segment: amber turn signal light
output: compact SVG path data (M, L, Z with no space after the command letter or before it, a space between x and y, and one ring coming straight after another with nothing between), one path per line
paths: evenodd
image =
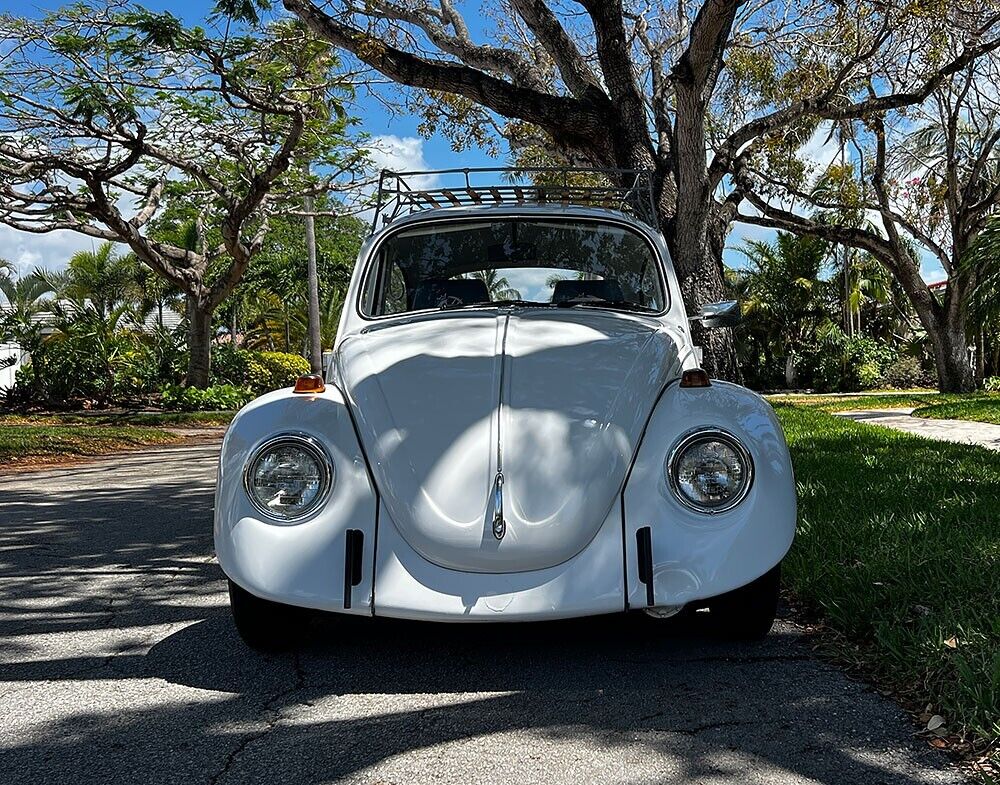
M711 383L708 374L700 368L689 369L684 371L679 386L682 388L697 388L710 387Z
M295 384L294 389L294 393L306 394L321 393L325 391L325 384L322 376L315 374L309 374L298 377Z

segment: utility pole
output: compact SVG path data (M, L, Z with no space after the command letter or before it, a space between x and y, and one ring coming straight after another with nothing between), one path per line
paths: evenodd
M309 357L312 373L322 373L322 356L318 277L314 211L314 197L310 194L304 198L307 259L308 324L309 342ZM308 175L308 165L306 171Z

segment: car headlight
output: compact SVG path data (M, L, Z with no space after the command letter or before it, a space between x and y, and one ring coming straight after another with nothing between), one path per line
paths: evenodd
M312 438L300 435L288 434L273 438L257 448L247 463L244 474L244 485L249 498L256 508L269 517L285 522L297 521L306 517L320 506L329 494L333 483L333 466L325 450Z
M735 436L713 428L687 433L672 450L666 468L668 483L679 500L686 506L699 512L716 513L731 509L741 502L749 490L752 481L753 465L748 451Z

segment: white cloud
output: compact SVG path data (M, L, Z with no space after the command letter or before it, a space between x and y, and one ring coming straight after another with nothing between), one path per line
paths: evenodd
M424 156L423 147L424 140L418 137L402 137L395 135L388 134L374 137L369 149L372 160L378 169L388 169L394 171L414 171L425 170L429 168Z
M837 158L840 152L840 146L836 137L832 132L832 126L828 123L822 123L816 129L808 141L799 149L798 154L800 158L812 164L816 171L824 171Z
M389 170L395 172L425 171L431 168L424 156L424 140L418 137L402 137L390 134L378 136L373 139L369 149L370 156L377 170ZM425 175L405 178L407 185L412 189L423 189L436 187L440 178L435 175Z
M79 250L89 250L98 246L101 241L67 230L63 230L42 234L37 234L18 231L6 226L0 226L0 257L14 263L20 274L28 274L37 267L49 270L57 270L65 267L70 257Z

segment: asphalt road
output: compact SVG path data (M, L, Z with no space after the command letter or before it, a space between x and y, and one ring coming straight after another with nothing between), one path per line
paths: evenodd
M215 446L200 446L152 452L0 480L0 782L15 785L142 783L456 783L828 783L832 785L944 783L961 781L943 757L922 744L899 708L816 658L787 621L762 644L739 645L713 640L698 622L664 624L639 616L520 626L427 625L376 620L318 623L313 642L295 654L263 657L242 647L230 623L221 573L212 558L211 523Z

